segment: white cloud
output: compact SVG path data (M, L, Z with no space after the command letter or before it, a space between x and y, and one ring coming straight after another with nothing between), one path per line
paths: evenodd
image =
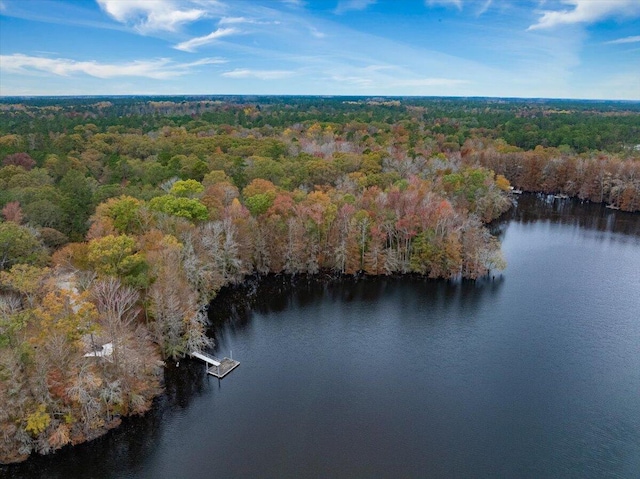
M493 2L493 0L486 0L480 8L477 13L477 15L478 17L484 14L491 6Z
M144 77L154 79L166 79L188 74L197 66L225 63L222 59L207 58L188 63L177 63L165 58L150 60L140 60L129 62L113 64L93 61L76 61L71 59L38 57L19 54L0 55L0 69L7 72L14 73L44 72L60 76L70 76L76 74L83 74L104 79L120 77Z
M373 64L362 68L366 71L373 72L385 71L396 70L398 69L398 67L394 65L382 64Z
M362 77L358 76L338 75L333 75L329 78L332 80L339 83L345 83L356 86L365 88L367 87L371 87L374 85L374 81L370 78Z
M421 79L415 79L399 80L393 83L394 85L408 87L432 87L436 86L441 87L451 87L469 84L470 82L466 80L457 79L441 78L423 78Z
M546 10L540 11L541 16L537 22L529 27L529 30L552 28L562 25L579 24L590 24L608 18L616 16L627 17L632 17L640 15L640 2L637 0L562 0L562 3L574 8L559 10Z
M340 0L338 4L333 13L342 14L348 11L359 11L367 9L371 5L375 4L377 0Z
M253 23L256 23L256 21L245 17L223 17L219 20L218 25L229 24Z
M222 76L230 78L255 78L263 80L274 80L286 78L292 76L296 72L285 70L261 70L239 69L234 70L222 73Z
M119 22L132 26L141 33L146 33L160 31L176 31L181 25L195 21L205 16L207 12L199 8L181 8L184 2L180 3L169 0L95 0L104 11ZM217 4L217 2L210 2L209 9Z
M426 0L425 2L427 6L441 5L446 6L453 6L460 10L462 9L462 0Z
M320 31L316 28L315 27L311 27L310 26L309 31L313 37L321 39L326 37L326 34Z
M278 21L266 21L258 20L250 18L242 17L222 17L218 23L219 25L238 24L268 25L277 25L281 23Z
M640 42L640 35L638 36L631 36L614 40L606 42L604 43L607 44L622 44L635 43Z
M237 29L233 28L220 28L207 35L193 38L175 45L174 48L180 50L187 52L195 52L197 48L214 42L223 37L239 33L241 32Z

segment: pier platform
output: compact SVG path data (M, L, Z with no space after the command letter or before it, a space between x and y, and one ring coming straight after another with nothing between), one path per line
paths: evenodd
M207 364L207 373L220 379L224 377L241 364L240 362L227 357L220 359L200 351L195 351L191 353L192 357L202 360Z

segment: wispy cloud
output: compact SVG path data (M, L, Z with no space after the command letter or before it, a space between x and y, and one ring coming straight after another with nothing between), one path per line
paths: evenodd
M224 59L208 58L188 63L178 63L166 58L118 63L102 63L95 61L77 61L65 58L51 58L31 56L20 54L12 55L0 55L0 70L12 73L29 73L42 72L62 76L70 76L78 74L83 74L98 78L107 79L121 77L142 77L161 80L184 75L192 72L198 66L225 63Z
M262 70L240 69L233 70L222 73L222 76L230 78L254 78L262 80L275 80L289 77L295 74L295 72L287 70Z
M208 11L201 8L182 8L184 3L175 2L171 0L95 0L106 13L119 22L133 27L141 33L148 33L160 31L175 31L184 24L193 22L205 16ZM218 3L210 0L207 4L207 10L212 10Z
M493 0L486 0L481 6L479 10L478 10L476 14L478 17L486 13L491 6L493 2Z
M439 78L423 78L419 79L414 79L398 80L394 82L394 85L406 87L453 87L470 84L470 81L466 80L459 79Z
M216 42L219 39L231 35L242 33L237 28L220 28L207 35L193 38L175 45L174 48L186 52L195 52L199 47Z
M636 36L631 36L610 41L604 43L607 44L624 44L635 43L640 42L640 35Z
M579 24L592 24L604 19L617 16L626 17L634 17L640 15L640 2L637 0L563 0L563 3L574 8L569 9L559 10L543 10L539 12L541 16L537 22L529 27L529 30L552 28L562 25Z
M278 21L267 21L259 20L251 18L243 17L222 17L218 23L219 25L240 24L266 25L276 25L281 23Z
M366 9L377 2L377 0L340 0L338 4L333 13L342 14L349 11L360 11Z
M430 7L436 5L449 6L453 6L460 10L462 10L462 6L463 4L462 0L425 0L425 4Z
M325 33L320 31L316 28L314 27L310 27L309 30L310 34L316 38L321 39L326 37L326 35Z
M370 78L357 76L331 75L330 78L333 82L344 83L364 88L372 87L375 81Z
M373 64L367 66L363 68L363 70L371 72L388 71L396 70L399 68L398 67L394 65L382 64Z

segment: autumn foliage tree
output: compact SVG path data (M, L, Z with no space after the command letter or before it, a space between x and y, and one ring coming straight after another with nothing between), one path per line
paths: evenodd
M24 217L19 201L8 202L2 209L1 212L6 221L13 222L17 224L21 224Z
M35 160L27 153L21 152L8 155L3 159L2 164L4 166L14 165L25 169L26 170L31 170L36 164Z

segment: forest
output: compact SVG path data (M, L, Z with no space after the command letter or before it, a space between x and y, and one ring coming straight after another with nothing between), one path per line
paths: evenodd
M565 195L631 212L640 211L640 103L557 100L324 97L128 97L0 98L0 443L0 463L11 463L94 438L119 424L123 416L145 413L162 389L162 363L208 347L206 306L223 286L241 282L250 275L286 274L371 275L415 274L433 278L473 280L506 267L498 242L486 226L514 205L517 190Z

